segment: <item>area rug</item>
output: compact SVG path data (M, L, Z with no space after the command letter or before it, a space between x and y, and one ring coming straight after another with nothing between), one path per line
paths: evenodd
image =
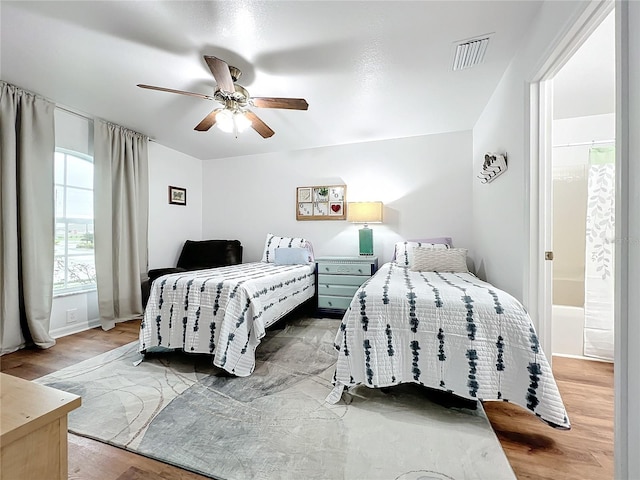
M339 325L338 319L298 318L287 322L285 328L270 331L258 347L256 369L251 376L244 378L229 376L211 364L211 357L164 350L147 354L141 363L134 365L141 358L135 342L41 378L37 382L82 396L82 407L69 414L69 431L126 449L216 479L366 479L409 480L516 479L480 404L475 410L454 405L432 391L416 385L402 385L383 390L360 387L350 390L337 405L323 402L332 389L331 381L337 356L333 344Z

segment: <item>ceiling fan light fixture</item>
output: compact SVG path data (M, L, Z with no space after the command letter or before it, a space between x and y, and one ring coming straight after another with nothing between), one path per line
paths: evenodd
M224 132L229 133L234 132L234 120L232 112L226 109L220 109L216 116L216 124L218 128Z
M236 127L238 132L242 132L248 128L252 125L252 122L245 116L244 112L237 112L233 117Z
M242 132L251 126L252 122L247 118L242 110L233 111L228 109L220 109L216 116L216 124L221 131L228 133L235 133Z

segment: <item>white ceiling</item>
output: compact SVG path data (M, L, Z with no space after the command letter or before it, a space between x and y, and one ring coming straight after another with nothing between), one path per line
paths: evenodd
M560 119L614 113L615 109L615 15L613 10L585 41L556 75L553 79L554 98L553 111L555 119Z
M157 142L200 159L210 159L472 129L542 3L535 1L310 1L272 1L164 2L156 1L17 2L1 0L1 29L0 76L6 81L35 92L73 110L108 120L148 135ZM234 137L215 128L205 133L193 129L218 103L202 99L141 89L135 84L142 83L212 95L215 83L202 55L214 55L243 70L239 82L254 96L301 97L309 102L309 111L252 109L277 133L267 140L251 130ZM451 71L454 42L493 32L483 65L460 71Z

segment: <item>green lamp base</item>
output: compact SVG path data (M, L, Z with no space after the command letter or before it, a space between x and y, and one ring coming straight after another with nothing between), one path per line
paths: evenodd
M373 233L371 228L365 227L359 230L359 254L365 256L373 256Z

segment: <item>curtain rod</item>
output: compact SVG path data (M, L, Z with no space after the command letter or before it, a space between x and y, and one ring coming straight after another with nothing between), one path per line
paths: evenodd
M553 145L552 148L566 147L579 146L591 146L596 145L611 144L615 144L615 139L611 140L604 140L598 141L584 142L572 143L557 145Z
M75 111L69 109L58 104L55 104L55 108L57 108L61 110L76 116L89 120L93 121L95 119L94 118L86 114L82 114Z
M97 119L116 126L130 131L138 135L146 137L148 141L156 141L148 136L144 134L130 128L126 127L104 120L91 116L87 114L72 110L68 107L64 107L51 99L39 94L24 89L16 85L0 80L0 83L9 85L14 88L16 88L21 91L29 94L43 99L53 104L55 109L56 108L76 116L90 121L94 121Z
M54 108L56 108L79 117L89 120L93 120L93 118L86 114L82 114L67 107L62 106L53 100L40 94L22 88L22 87L9 83L2 81L2 83L9 85L18 90L34 96L44 100L54 105Z
M97 119L86 114L85 114L74 111L68 108L51 102L55 104L55 108L57 108L63 111L76 116L93 122ZM102 121L109 124L116 126L120 128L124 128L136 134L144 136L150 141L155 142L155 140L150 137L146 136L146 135L126 127L104 120L100 119Z

